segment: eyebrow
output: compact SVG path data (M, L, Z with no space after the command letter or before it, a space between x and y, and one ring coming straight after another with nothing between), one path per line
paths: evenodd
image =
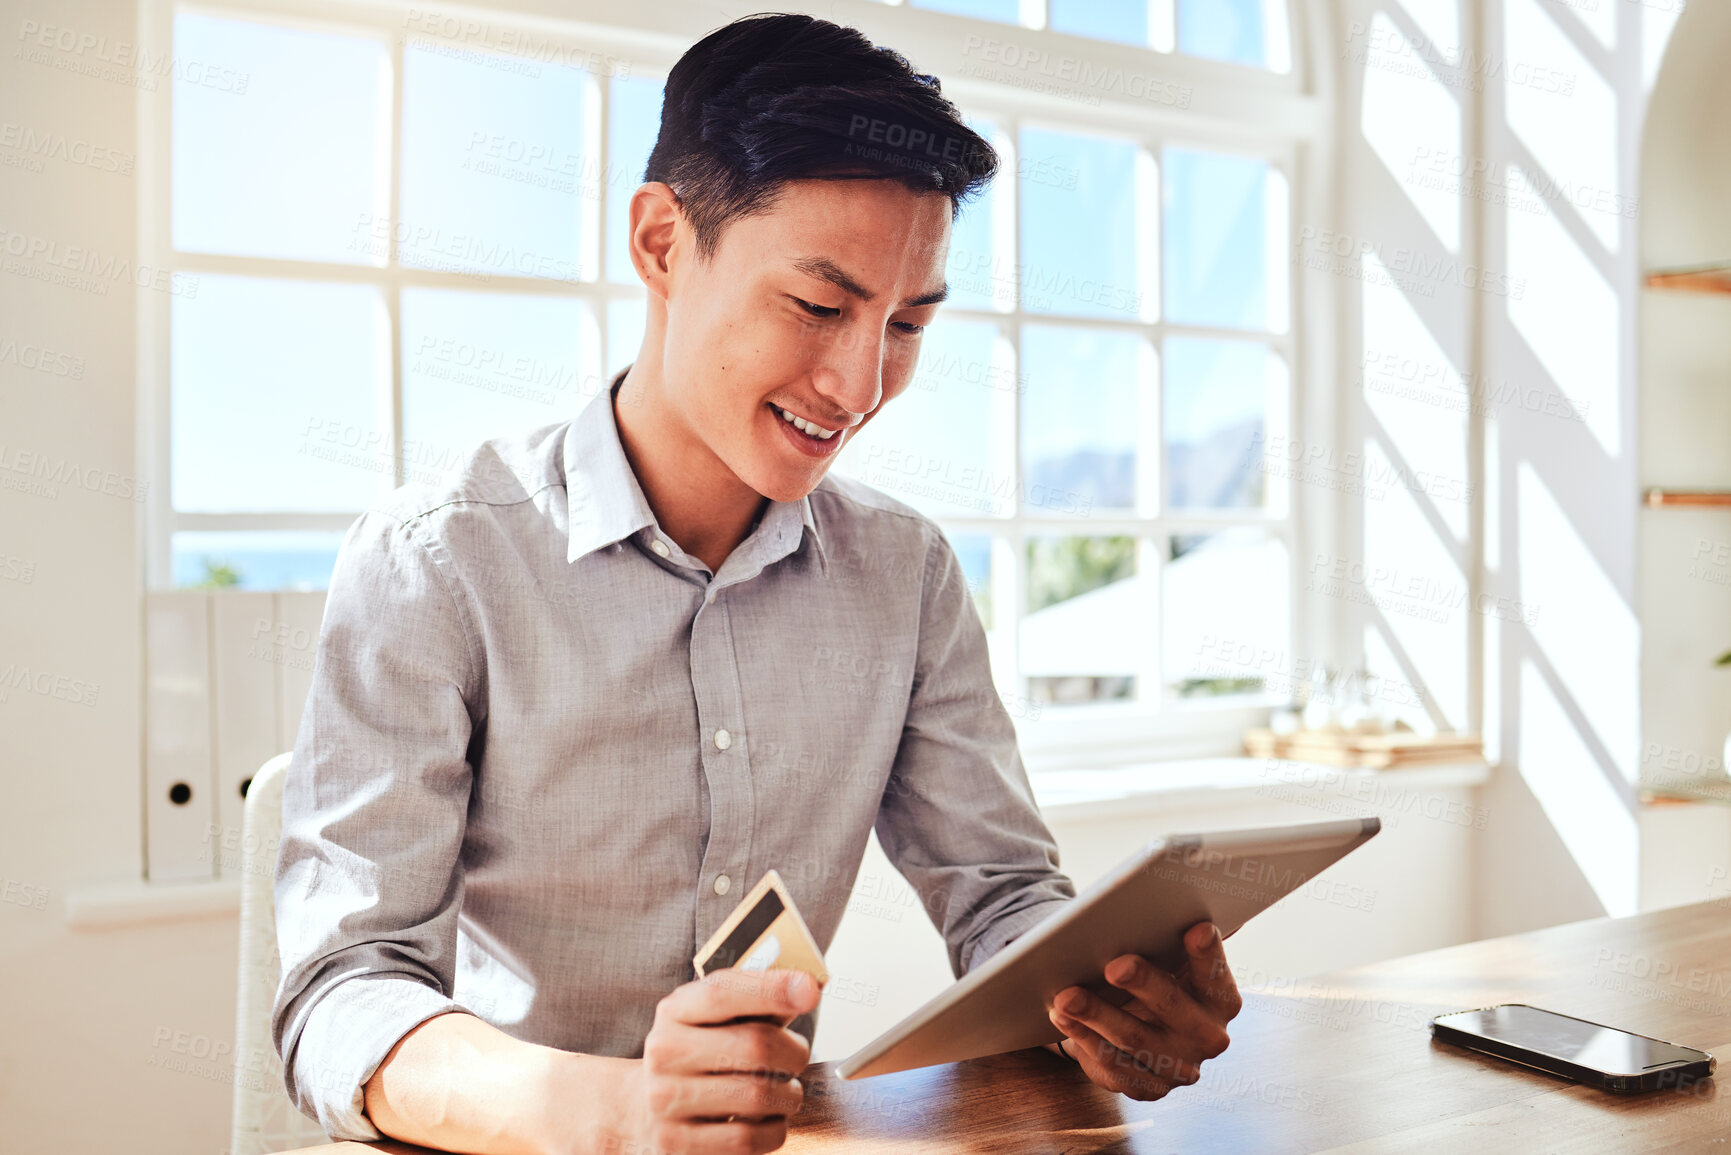
M834 285L849 294L863 301L872 301L877 295L861 285L830 258L822 256L808 256L794 260L794 266L801 272ZM948 297L948 284L935 289L904 299L901 303L901 307L915 307L940 303Z

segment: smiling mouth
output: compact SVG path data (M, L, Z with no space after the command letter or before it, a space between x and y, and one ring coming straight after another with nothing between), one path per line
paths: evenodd
M771 408L785 421L801 432L820 441L826 441L834 437L840 430L828 429L798 416L783 408L772 404Z

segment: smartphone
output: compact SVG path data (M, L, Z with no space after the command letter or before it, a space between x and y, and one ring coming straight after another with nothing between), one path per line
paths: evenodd
M1716 1059L1706 1052L1522 1004L1505 1004L1437 1016L1431 1020L1432 1037L1617 1093L1685 1088L1712 1075Z

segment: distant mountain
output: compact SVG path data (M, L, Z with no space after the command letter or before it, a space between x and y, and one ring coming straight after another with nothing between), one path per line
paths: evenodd
M1167 453L1169 502L1176 508L1242 508L1262 505L1264 489L1259 419L1251 419L1217 430L1201 442L1170 445ZM1056 513L1131 508L1136 504L1136 459L1132 451L1079 450L1072 453L1041 458L1026 464L1027 478L1021 500L1028 506Z
M1025 506L1061 514L1102 509L1129 508L1135 505L1135 455L1132 451L1110 452L1080 450L1065 455L1040 458L1026 465L1026 482L1021 497Z
M1169 445L1167 455L1169 475L1167 487L1171 506L1182 508L1256 507L1262 504L1265 479L1262 465L1261 442L1256 435L1263 430L1260 419L1250 419L1218 430L1201 442Z

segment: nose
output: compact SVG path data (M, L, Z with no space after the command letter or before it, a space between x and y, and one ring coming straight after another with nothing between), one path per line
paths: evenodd
M834 333L814 368L812 376L814 388L829 401L853 415L862 416L873 411L881 401L884 361L884 340L882 334L871 334L854 325Z

